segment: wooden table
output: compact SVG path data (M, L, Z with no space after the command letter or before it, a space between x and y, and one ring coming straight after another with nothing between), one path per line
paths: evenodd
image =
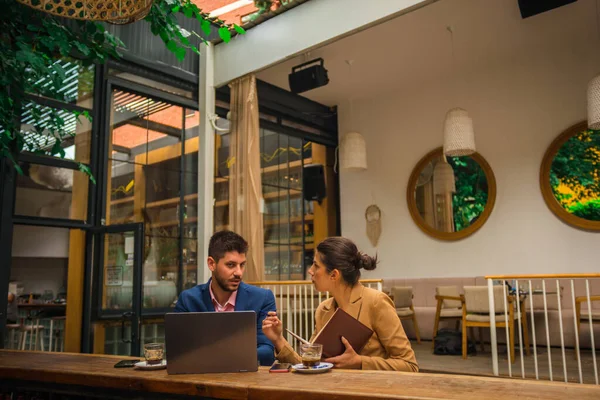
M296 373L269 373L267 367L261 367L258 372L252 373L179 375L167 375L166 370L144 371L133 369L117 369L113 367L117 361L129 357L60 353L27 352L0 350L0 389L8 383L16 385L25 383L25 387L48 389L54 387L64 392L66 386L74 392L88 391L100 397L105 393L121 397L141 396L145 398L167 395L172 398L183 396L202 396L233 399L369 399L376 398L399 399L501 399L528 398L595 400L600 398L600 386L508 379L439 374L368 371L334 370L320 375L307 375Z

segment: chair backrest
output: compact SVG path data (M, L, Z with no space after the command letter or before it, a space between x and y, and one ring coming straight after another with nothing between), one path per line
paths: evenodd
M489 305L488 286L465 286L464 289L465 304L467 312L472 313L490 313ZM495 313L504 313L504 297L508 294L507 289L502 286L494 286L493 290L494 294L495 309Z
M439 286L435 288L436 292L436 295L442 296L446 296L459 297L460 293L459 287L455 286ZM443 300L442 304L442 308L461 308L462 306L461 301L455 300Z
M412 300L413 294L412 287L405 287L395 286L391 288L391 293L394 299L395 307L398 308L406 308L412 306Z

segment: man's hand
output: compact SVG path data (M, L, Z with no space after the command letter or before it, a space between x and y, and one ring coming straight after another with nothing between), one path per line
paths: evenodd
M356 353L350 344L344 336L341 339L346 348L345 352L338 356L325 359L324 362L328 362L333 364L335 368L346 369L362 369L362 360L360 356Z

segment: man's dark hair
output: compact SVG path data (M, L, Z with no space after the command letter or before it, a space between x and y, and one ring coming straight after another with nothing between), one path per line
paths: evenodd
M241 254L246 254L248 250L248 243L243 237L236 233L231 231L221 231L214 233L210 240L208 250L208 256L212 257L217 262L228 252L237 252Z

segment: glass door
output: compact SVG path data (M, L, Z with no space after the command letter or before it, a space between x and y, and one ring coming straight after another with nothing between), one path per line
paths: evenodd
M93 353L140 356L140 325L142 302L142 274L143 242L143 223L131 223L130 224L112 225L95 230L94 253L97 267L93 299L92 321Z

